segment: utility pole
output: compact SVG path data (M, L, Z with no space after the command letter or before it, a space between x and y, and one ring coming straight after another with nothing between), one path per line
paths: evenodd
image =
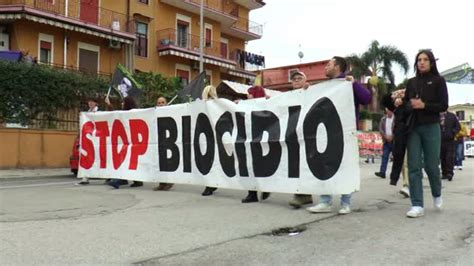
M200 55L199 59L200 63L199 68L201 74L204 70L204 60L203 56L204 48L204 0L201 0L200 9Z

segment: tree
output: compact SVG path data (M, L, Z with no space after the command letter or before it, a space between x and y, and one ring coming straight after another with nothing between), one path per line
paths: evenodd
M389 81L392 87L394 87L395 82L392 68L394 64L398 64L405 73L406 74L409 69L409 65L407 55L394 46L386 45L381 46L377 40L373 40L369 46L368 50L360 56L353 54L347 57L346 58L351 68L352 74L359 79L364 76L371 76L369 81L374 93L371 105L373 110L375 110L380 97L387 92L385 80Z
M142 101L142 107L152 107L156 105L156 101L159 96L164 96L169 101L176 96L178 92L181 88L181 83L179 78L173 77L167 78L159 74L155 74L151 72L139 72L134 74L135 80L142 85L144 91ZM178 103L180 99L176 99L173 103Z

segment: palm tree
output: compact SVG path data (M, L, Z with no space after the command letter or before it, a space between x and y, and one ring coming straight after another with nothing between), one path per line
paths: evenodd
M370 85L374 90L374 93L371 104L372 110L376 110L378 105L379 99L386 91L386 87L385 80L388 80L393 87L395 83L392 68L394 63L399 65L404 72L407 73L409 68L408 60L406 54L404 53L394 46L388 45L380 46L378 41L374 39L369 46L369 49L360 56L353 54L347 57L346 58L351 68L352 74L358 79L364 76L369 76L371 77L369 81Z

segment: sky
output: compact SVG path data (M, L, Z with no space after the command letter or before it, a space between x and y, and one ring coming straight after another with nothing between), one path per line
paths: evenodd
M431 48L437 60L437 65L440 72L467 62L474 68L474 0L468 0L315 0L263 0L267 4L262 8L250 12L250 20L263 24L263 37L258 40L250 41L247 46L247 51L265 56L266 68L297 64L301 63L297 52L302 51L304 56L301 62L305 63L329 59L334 55L346 56L354 53L360 55L367 50L372 40L376 40L382 45L391 45L396 47L407 55L410 65L410 69L406 75L397 66L393 67L397 84L408 78L413 76L413 68L414 58L419 49Z

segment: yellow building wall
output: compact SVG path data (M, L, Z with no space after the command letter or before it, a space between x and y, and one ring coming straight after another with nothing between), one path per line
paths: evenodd
M53 65L64 65L64 36L68 36L67 53L67 58L66 65L69 67L78 68L78 43L80 42L95 45L100 47L99 62L99 72L113 73L118 63L124 64L125 60L125 53L124 48L120 49L115 49L109 48L109 40L102 38L73 31L66 31L63 29L47 25L24 20L20 20L14 23L14 28L12 36L12 50L19 50L24 52L28 52L31 56L39 58L39 34L41 33L54 36L53 51Z
M69 167L69 158L71 154L74 141L77 136L77 132L65 131L43 130L15 129L2 129L0 131L0 147L2 147L2 151L0 154L0 169L17 168L48 168Z

